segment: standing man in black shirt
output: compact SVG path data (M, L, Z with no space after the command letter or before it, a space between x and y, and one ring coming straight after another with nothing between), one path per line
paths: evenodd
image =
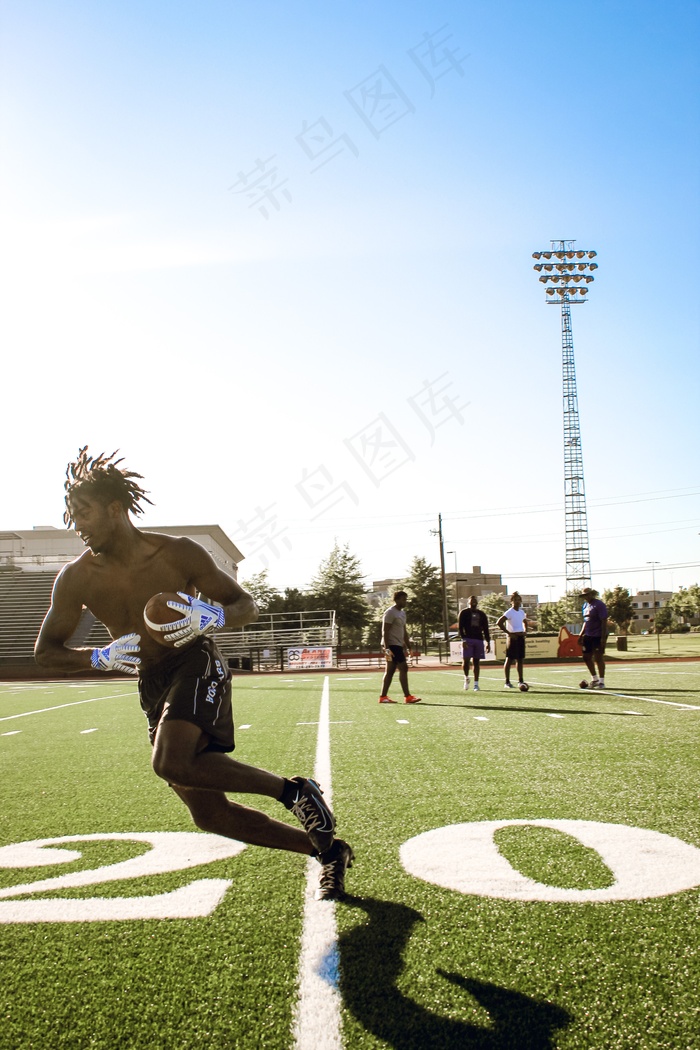
M490 637L488 621L486 615L477 608L478 600L476 596L471 596L469 600L469 606L460 612L458 624L459 633L462 640L463 653L464 689L468 691L470 683L470 660L474 662L474 691L479 691L479 684L480 662L490 650Z

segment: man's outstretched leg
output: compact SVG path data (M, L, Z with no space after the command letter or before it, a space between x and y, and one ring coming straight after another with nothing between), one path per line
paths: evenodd
M316 857L321 865L319 888L316 893L316 899L343 899L345 874L352 865L355 854L349 844L339 839L334 839L324 851L318 851L305 831L274 819L255 809L230 801L223 792L188 788L172 785L173 789L187 806L196 826L206 832L269 848L286 850Z
M152 760L154 770L158 776L181 789L196 789L207 792L257 794L277 799L297 817L313 846L319 854L327 852L333 842L335 821L319 787L313 780L297 777L292 780L240 762L221 752L205 750L209 741L208 736L197 726L184 720L166 719L159 724L155 739ZM264 845L273 845L277 848L295 848L266 842L255 842ZM248 826L245 819L239 815L238 820L244 828ZM239 839L239 832L231 834L224 832L217 832ZM217 819L221 818L221 811L217 809ZM248 807L236 807L243 811Z

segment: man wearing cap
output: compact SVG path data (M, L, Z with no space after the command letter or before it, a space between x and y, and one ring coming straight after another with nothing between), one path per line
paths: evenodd
M603 601L599 599L597 591L588 587L583 589L582 595L584 599L583 612L584 623L578 639L582 649L583 658L591 676L590 688L605 688L604 676L605 672L605 646L608 634L608 610Z

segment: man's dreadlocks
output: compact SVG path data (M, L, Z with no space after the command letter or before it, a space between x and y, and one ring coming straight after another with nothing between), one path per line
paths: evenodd
M118 450L107 456L103 453L93 457L88 454L88 446L79 449L77 460L68 464L66 471L66 480L64 484L66 509L63 516L66 526L72 525L71 498L80 492L105 503L117 500L124 506L125 510L137 514L143 514L142 500L152 505L145 492L134 479L142 479L140 474L119 468L119 464L123 462L123 458L114 460Z

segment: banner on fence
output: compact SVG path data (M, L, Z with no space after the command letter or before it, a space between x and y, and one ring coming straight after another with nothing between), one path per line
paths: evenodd
M556 636L544 636L534 637L526 636L525 645L525 651L526 659L555 659L558 655L558 640ZM497 660L505 660L506 650L507 639L503 636L497 636L495 640L495 652Z
M330 668L334 666L333 657L333 647L291 647L286 649L285 656L285 668L290 670L297 669L315 669Z
M579 647L575 653L570 654L562 650L561 645L556 636L526 636L526 659L554 659L562 656L579 655L581 651ZM491 653L486 655L485 662L502 662L505 658L505 652L507 641L505 635L496 635L491 642ZM461 664L463 660L461 640L450 640L450 656L449 663L454 664Z

